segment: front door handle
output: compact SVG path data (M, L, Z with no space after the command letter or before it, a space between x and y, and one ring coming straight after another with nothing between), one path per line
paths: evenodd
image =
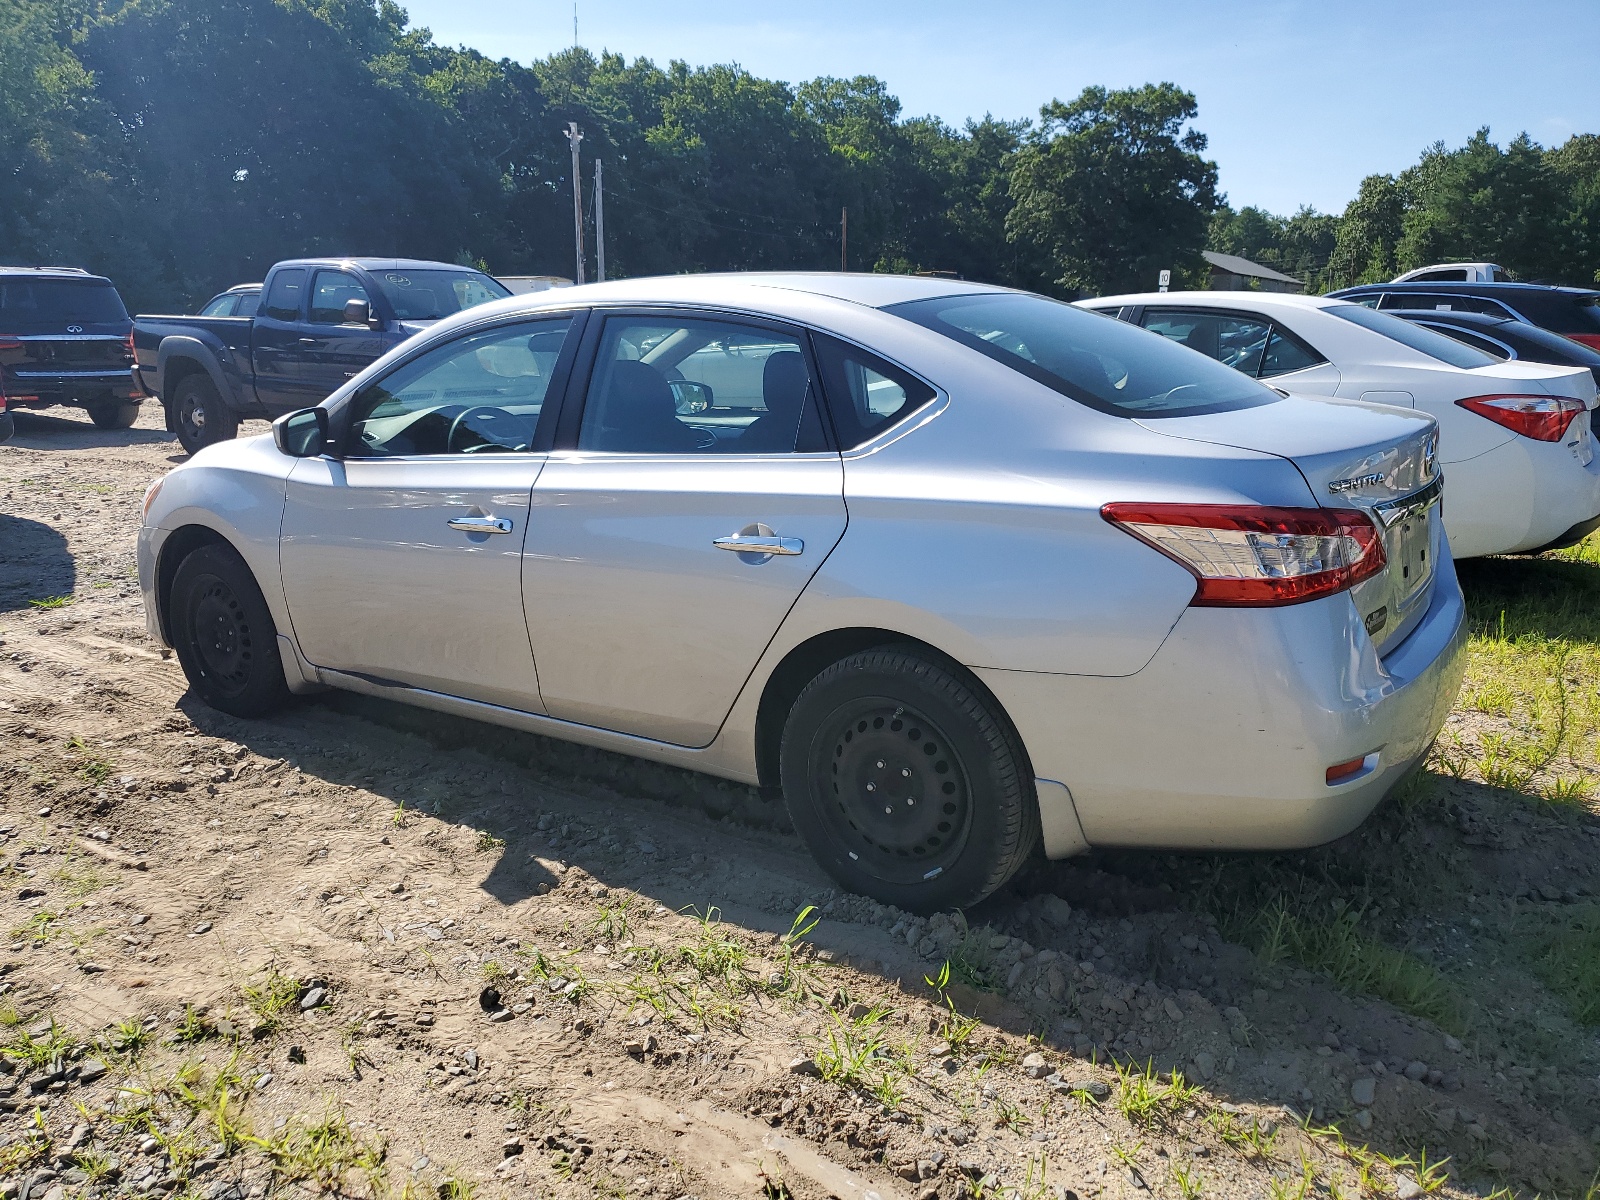
M742 533L714 539L712 544L718 548L743 554L795 556L803 553L804 543L802 539L771 535Z
M510 519L485 516L466 516L448 519L447 523L450 528L469 533L488 534L510 534L513 529L513 523Z
M310 337L302 337L298 339L298 343L302 345L315 345L318 339Z

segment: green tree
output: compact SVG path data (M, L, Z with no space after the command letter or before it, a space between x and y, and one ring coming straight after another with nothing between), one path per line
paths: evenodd
M1207 145L1205 136L1187 125L1198 113L1194 97L1171 83L1118 91L1089 86L1071 104L1054 101L1043 107L1039 125L1028 132L1012 161L1009 190L1014 206L1007 220L1007 236L1033 253L1031 269L1038 286L1066 296L1150 288L1160 269L1197 270L1210 216L1218 203L1216 165L1201 156Z

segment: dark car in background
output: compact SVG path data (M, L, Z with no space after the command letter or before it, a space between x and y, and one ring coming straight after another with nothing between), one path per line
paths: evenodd
M1430 309L1426 310L1393 310L1393 315L1434 330L1501 359L1565 365L1577 365L1587 367L1600 385L1600 349L1525 322L1491 314Z
M1431 281L1364 285L1332 292L1328 295L1384 310L1476 312L1527 322L1600 350L1600 291L1529 283L1495 282L1437 282Z
M98 427L112 429L129 428L137 418L141 396L131 375L131 320L111 280L74 267L0 267L0 414L0 441L11 435L13 411L62 405L82 407Z
M133 322L134 376L141 386L163 401L168 428L189 452L235 436L241 419L269 418L314 405L389 350L445 316L512 294L498 281L476 269L441 262L368 258L292 259L273 265L260 288L254 315L246 315L250 301L243 284L212 299L207 308L236 295L236 315L138 315Z
M262 291L262 283L249 283L234 286L210 299L199 311L199 316L232 316L253 317L257 311Z

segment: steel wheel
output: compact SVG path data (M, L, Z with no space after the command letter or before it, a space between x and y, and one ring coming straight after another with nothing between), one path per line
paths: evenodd
M1029 767L1009 722L976 680L958 666L921 647L887 646L855 653L824 669L801 691L787 716L779 750L780 777L792 822L820 864L846 888L913 911L926 912L974 904L1002 885L1020 867L1039 840L1039 812Z
M936 877L961 855L971 818L971 790L966 770L949 738L925 715L888 699L868 699L841 707L827 725L818 746L827 754L832 802L829 812L831 832L850 856L872 874L897 883L912 884Z

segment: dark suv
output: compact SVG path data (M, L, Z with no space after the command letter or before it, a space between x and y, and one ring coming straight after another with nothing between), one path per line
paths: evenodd
M1502 282L1480 283L1429 281L1364 285L1331 292L1330 296L1386 310L1475 312L1524 321L1600 349L1600 291L1538 284Z
M0 439L11 434L13 409L70 405L85 408L97 427L113 429L129 428L137 418L141 396L132 376L131 320L111 281L76 268L0 267L0 411Z

